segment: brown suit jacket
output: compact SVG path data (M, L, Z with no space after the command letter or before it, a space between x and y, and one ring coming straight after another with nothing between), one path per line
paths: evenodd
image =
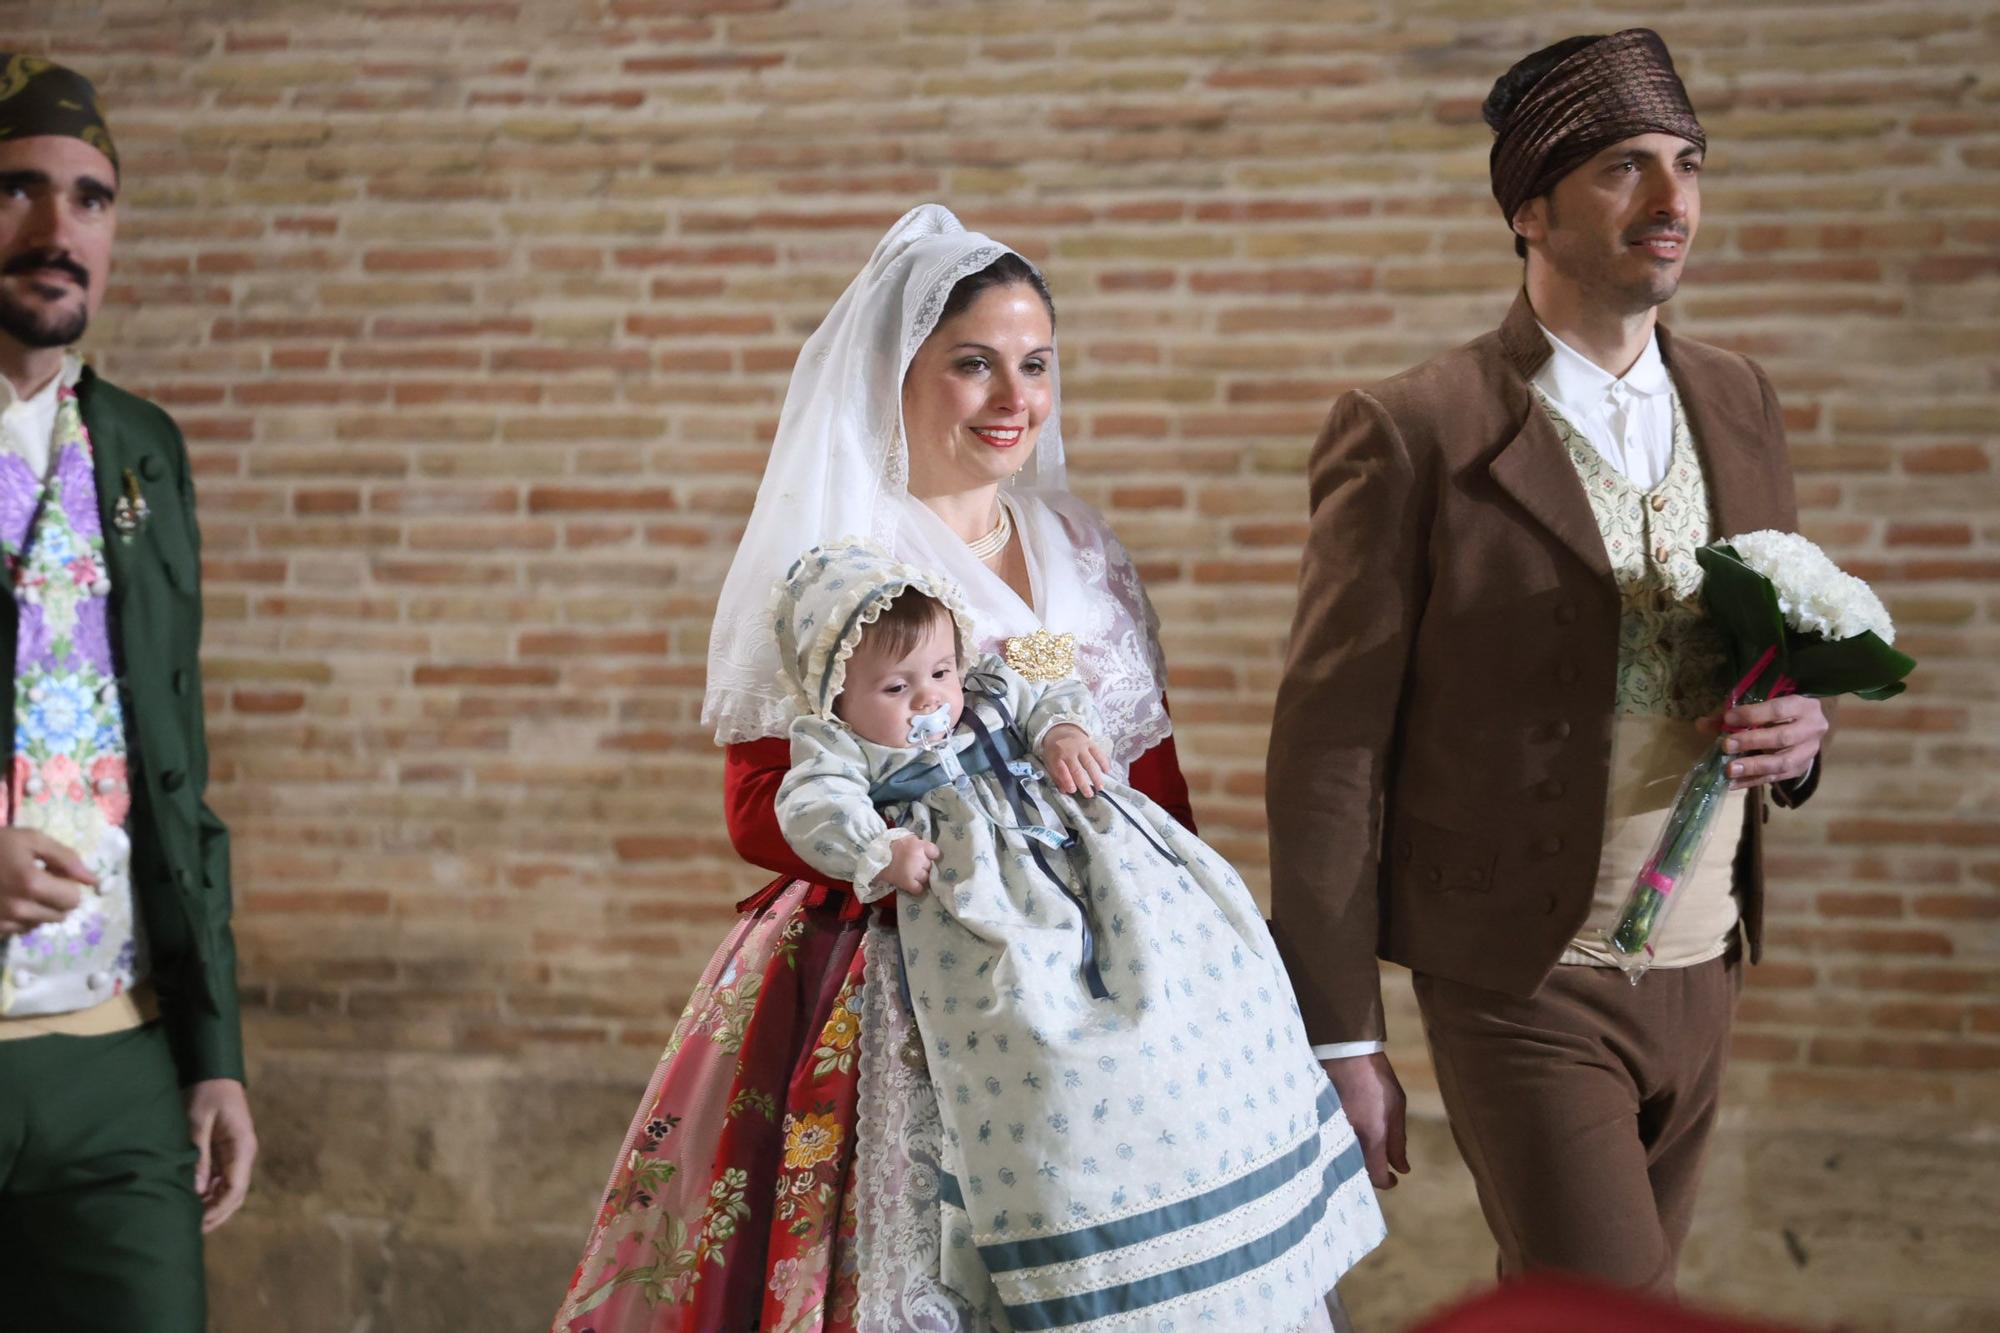
M1385 1035L1376 956L1459 982L1525 997L1538 989L1587 917L1598 869L1607 798L1621 600L1582 484L1529 382L1550 352L1524 294L1498 330L1392 379L1340 397L1310 460L1311 519L1285 676L1279 691L1267 772L1274 928L1314 1043L1380 1039ZM1744 356L1672 336L1663 325L1658 338L1707 471L1717 535L1797 527L1794 491L1777 400L1762 371ZM1761 790L1750 800L1734 875L1753 960L1762 945Z

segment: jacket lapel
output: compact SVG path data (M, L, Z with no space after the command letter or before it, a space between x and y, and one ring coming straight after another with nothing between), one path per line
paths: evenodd
M1766 433L1761 400L1752 406L1732 393L1699 349L1680 347L1664 325L1658 331L1662 355L1677 390L1682 409L1707 475L1715 541L1761 529L1791 529L1797 521L1789 506L1789 488L1780 484L1767 465Z
M103 552L111 588L108 611L121 665L145 660L140 617L127 610L135 587L139 582L136 566L146 524L132 538L122 534L116 522L118 502L126 496L126 476L139 480L141 496L158 488L141 480L149 474L165 476L164 460L156 459L139 433L121 429L121 413L112 411L93 370L86 368L77 386L79 408L91 445L103 538Z
M127 443L112 414L101 410L102 401L95 372L87 366L76 386L79 409L89 439L94 462L94 474L103 537L104 555L112 589L112 609L115 617L125 583L127 546L114 522L117 502L124 494L123 477L129 469L136 475L138 459L128 457Z
M1499 330L1500 347L1512 373L1507 383L1510 413L1523 423L1515 435L1488 464L1492 479L1610 587L1613 579L1608 554L1581 481L1546 412L1540 410L1529 381L1551 353L1523 291Z

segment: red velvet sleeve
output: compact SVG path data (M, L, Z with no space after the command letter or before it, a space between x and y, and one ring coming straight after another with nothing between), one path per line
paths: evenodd
M799 858L783 837L775 812L776 791L790 767L790 742L779 736L728 745L725 752L725 815L732 846L745 861L783 876L818 883L830 883L826 876ZM1192 831L1196 830L1186 782L1181 771L1174 740L1171 735L1141 755L1130 767L1130 783Z
M775 810L776 793L790 766L790 744L784 737L770 737L726 746L725 789L726 823L733 846L745 861L786 877L820 884L835 883L804 861L789 846L780 829Z
M1180 767L1174 737L1170 735L1135 759L1129 770L1129 784L1172 815L1190 832L1197 832L1186 781Z

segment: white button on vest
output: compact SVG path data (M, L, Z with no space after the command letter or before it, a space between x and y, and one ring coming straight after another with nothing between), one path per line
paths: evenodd
M87 975L86 985L93 992L104 991L111 983L111 978L109 973L102 971L95 971Z

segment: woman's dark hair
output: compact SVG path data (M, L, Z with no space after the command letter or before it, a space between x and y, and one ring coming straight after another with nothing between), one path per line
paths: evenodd
M1604 39L1602 34L1571 37L1531 53L1510 67L1494 84L1482 106L1482 117L1496 135L1503 134L1518 103L1559 64L1577 52ZM1526 241L1517 234L1513 243L1518 257L1526 257Z
M1053 328L1056 317L1054 302L1046 281L1036 268L1017 254L1007 253L986 267L959 280L947 295L934 328L964 312L982 292L994 288L1026 284L1037 293L1047 310Z
M915 648L927 631L941 619L949 617L949 612L943 603L914 588L907 588L890 601L881 614L864 632L869 652L890 660L901 658Z

